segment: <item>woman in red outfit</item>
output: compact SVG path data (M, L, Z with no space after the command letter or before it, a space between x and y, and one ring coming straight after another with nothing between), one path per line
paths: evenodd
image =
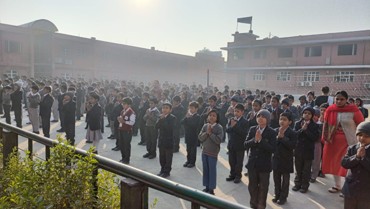
M344 91L338 91L335 96L335 104L328 107L325 113L322 139L325 143L323 151L322 166L322 172L325 174L331 174L334 176L335 186L331 187L328 191L332 193L340 192L342 186L341 177L345 177L347 173L347 170L341 166L341 161L347 150L348 146L352 145L356 143L356 136L355 132L358 124L365 120L359 108L352 104L347 104L348 94Z

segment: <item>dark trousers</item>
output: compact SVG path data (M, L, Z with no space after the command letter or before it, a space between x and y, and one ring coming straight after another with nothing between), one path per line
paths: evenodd
M64 122L65 114L63 111L59 111L60 120L61 128L64 132L65 129L64 124L65 126Z
M370 205L370 201L369 198L365 199L360 198L356 197L345 197L344 200L344 209L368 209Z
M11 105L9 105L3 104L4 112L4 114L6 121L7 124L11 124L11 118L10 113L11 109Z
M71 123L64 123L64 128L66 136L66 138L69 142L70 140L71 145L74 145L75 143L75 123L73 122Z
M50 136L50 121L51 113L50 115L44 116L45 115L41 116L41 117L43 134L44 136L49 138Z
M113 134L116 140L116 144L115 142L117 148L118 146L119 148L119 132L118 127L114 126L113 125L114 133L113 131L112 136Z
M146 141L145 132L145 127L146 129L145 121L140 121L139 125L140 135L141 137L141 141L139 142L144 143L146 143L147 139Z
M22 128L22 106L15 106L14 108L13 106L14 113L16 124L17 127Z
M229 149L229 156L228 154L229 159L230 171L230 177L241 178L242 176L243 163L245 151L244 150L236 151L231 149L230 151Z
M4 113L3 108L3 104L2 103L4 102L0 101L0 114L3 114Z
M146 133L146 137L145 138L147 139L146 148L148 153L152 156L156 156L157 141L158 135L158 130L154 127L156 126L146 126L145 131Z
M101 119L101 133L104 133L104 126L105 128L104 123L104 108L102 108Z
M163 173L170 174L170 172L172 168L173 149L174 148L161 148L160 146L159 151L159 158L161 167L161 171L159 172Z
M179 151L180 137L180 127L175 127L173 131L174 139L173 150L174 152L178 152Z
M289 190L289 185L290 173L285 173L275 170L273 172L273 176L275 188L275 197L276 199L285 200L287 199Z
M187 162L190 164L195 164L196 160L197 150L197 144L186 144L187 158Z
M296 176L294 180L295 186L299 187L303 189L308 189L309 185L310 176L311 174L311 170L312 160L305 160L301 157L297 156L295 158L295 162Z
M119 147L121 152L122 160L124 163L128 163L130 162L131 148L132 132L130 131L125 131L119 130L119 137L118 141Z
M82 103L81 102L77 102L76 105L76 119L79 120L81 119L81 109Z
M248 169L248 173L249 181L248 189L250 194L250 204L251 208L262 209L266 208L266 202L269 185L270 172L258 172L252 169Z

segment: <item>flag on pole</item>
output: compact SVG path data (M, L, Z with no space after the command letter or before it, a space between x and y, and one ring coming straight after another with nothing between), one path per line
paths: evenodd
M248 17L237 18L237 22L239 23L243 23L250 24L252 23L252 16Z

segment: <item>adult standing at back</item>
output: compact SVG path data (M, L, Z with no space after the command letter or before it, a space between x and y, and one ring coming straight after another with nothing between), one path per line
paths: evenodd
M324 103L328 103L329 105L333 104L334 100L333 102L333 97L329 95L330 90L328 86L324 86L323 88L322 86L321 92L322 90L322 95L317 96L315 100L315 106L319 107Z
M325 174L330 174L334 175L335 185L328 190L331 193L339 193L342 187L341 177L345 177L347 173L347 170L341 166L341 161L347 150L348 146L352 145L356 143L356 126L365 119L359 109L355 105L347 103L348 95L346 91L338 91L335 95L335 104L328 107L325 113L324 118L323 132L322 139L325 143L323 151L322 168L322 172Z

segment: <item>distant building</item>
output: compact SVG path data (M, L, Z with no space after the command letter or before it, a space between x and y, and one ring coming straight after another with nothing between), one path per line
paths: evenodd
M256 35L251 33L234 33L234 42L229 42L226 47L221 48L227 51L227 62L225 71L231 76L233 76L238 88L262 89L273 90L280 93L303 94L310 90L314 90L317 94L321 94L321 88L326 85L330 87L332 93L338 90L346 90L352 96L370 96L370 30L322 34L288 37L281 38L277 37L261 39Z
M28 77L62 77L67 78L72 77L77 78L122 79L147 82L152 80L167 81L177 83L199 83L205 85L207 78L207 70L214 71L222 71L224 67L224 59L220 56L204 56L201 54L194 56L190 56L171 53L156 50L152 47L148 49L96 40L96 38L86 38L58 33L58 28L48 20L43 19L19 26L0 24L0 75L6 74L11 77L24 75Z

